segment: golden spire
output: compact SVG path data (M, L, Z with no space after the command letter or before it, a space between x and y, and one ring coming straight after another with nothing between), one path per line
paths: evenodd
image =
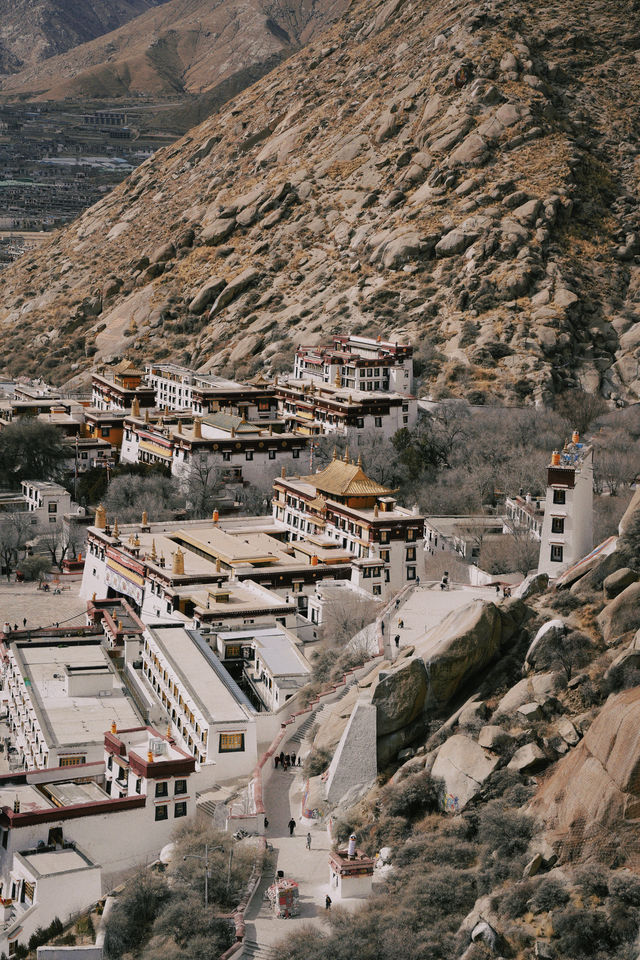
M113 533L113 537L116 539L120 538L119 537L119 530L117 517L114 522Z
M360 467L362 467L362 458L360 454L359 453L357 461L357 465Z
M105 529L106 525L106 512L105 508L103 504L99 504L96 510L95 519L95 527L99 529Z
M149 417L149 407L145 408L144 418L144 422L148 424L150 422Z
M184 570L184 554L179 545L173 555L173 563L172 572L177 575L183 575L185 571Z
M154 562L156 561L157 557L156 550L155 539L152 540L152 545L150 555L150 559Z
M344 456L344 462L348 464L349 462L349 447L347 444Z
M177 432L178 434L182 434L182 422L179 418L177 425Z
M337 458L337 448L335 445L333 449L332 461L335 461Z
M141 524L144 527L148 525L148 514L146 508L144 511L143 509Z
M202 422L200 418L196 417L194 420L193 429L193 435L195 439L202 439L201 422Z
M131 407L131 416L136 418L140 418L140 410L138 397L134 396Z

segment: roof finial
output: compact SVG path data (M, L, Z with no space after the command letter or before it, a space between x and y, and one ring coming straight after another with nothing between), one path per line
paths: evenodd
M332 461L335 461L337 458L337 449L335 445L333 449Z
M359 453L357 461L357 465L360 467L362 467L362 458L360 454Z
M349 447L347 444L344 457L344 462L348 464L349 462Z

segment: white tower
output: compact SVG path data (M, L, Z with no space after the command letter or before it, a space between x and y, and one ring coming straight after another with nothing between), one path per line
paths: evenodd
M578 432L574 431L571 442L567 444L562 452L554 451L548 469L547 486L538 571L554 578L593 549L593 448L581 442Z

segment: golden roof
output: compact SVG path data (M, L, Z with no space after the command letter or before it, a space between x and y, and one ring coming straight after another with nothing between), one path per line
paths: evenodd
M344 460L334 459L321 471L313 475L301 478L311 483L319 492L342 496L380 496L390 494L394 491L379 484L365 474L360 463L354 464Z

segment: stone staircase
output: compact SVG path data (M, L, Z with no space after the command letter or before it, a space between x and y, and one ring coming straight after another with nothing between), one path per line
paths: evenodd
M256 940L245 938L243 945L242 958L251 958L251 960L276 960L276 952L274 948L268 945L258 943Z

